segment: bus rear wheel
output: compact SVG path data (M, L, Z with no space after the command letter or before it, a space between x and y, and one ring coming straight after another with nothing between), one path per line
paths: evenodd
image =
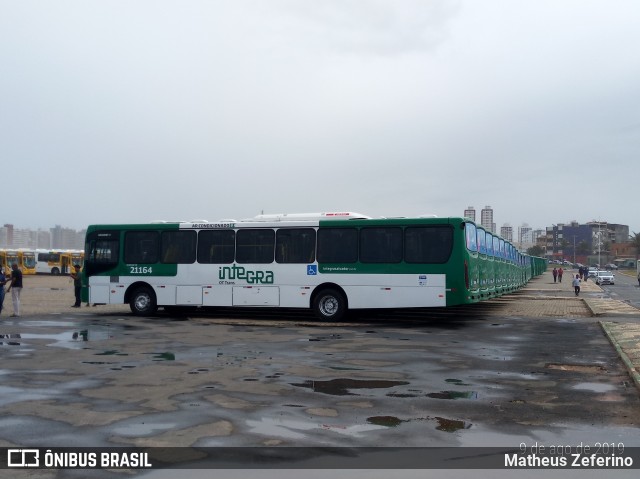
M343 294L335 289L325 289L316 294L313 301L313 309L317 318L324 321L338 321L345 315L347 308L347 303Z
M157 309L157 305L154 292L149 287L140 287L133 291L129 304L132 313L137 316L153 315Z

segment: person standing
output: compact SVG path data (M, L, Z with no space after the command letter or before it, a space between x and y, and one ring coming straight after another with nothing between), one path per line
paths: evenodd
M14 313L9 317L20 317L20 296L23 285L22 278L22 273L19 269L17 263L13 263L12 266L11 279L11 283L8 287L7 292L11 291L12 295L12 302Z
M5 296L5 291L4 287L6 283L6 277L2 268L0 268L0 315L1 313L3 308L3 304Z
M562 267L561 266L558 270L558 282L560 282L561 284L562 280L563 272L564 272Z
M81 292L81 278L80 267L77 263L74 267L74 271L70 275L74 282L75 304L71 307L77 308L81 307L81 298L80 300Z
M580 292L580 278L579 274L576 274L575 278L573 279L572 284L574 288L575 295L578 296Z
M638 277L637 277L639 285L640 288L640 270L638 273Z

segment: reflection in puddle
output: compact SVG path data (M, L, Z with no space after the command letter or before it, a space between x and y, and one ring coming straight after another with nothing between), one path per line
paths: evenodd
M393 416L374 416L366 419L368 423L389 428L398 427L403 423L407 423L416 420L421 420L437 421L436 429L445 432L455 432L462 429L468 429L472 426L464 421L439 417L431 417L403 420Z
M397 427L405 421L393 416L375 416L367 418L367 422L371 424L388 427Z
M24 333L12 336L18 336L26 340L49 340L54 341L46 345L73 349L79 349L85 346L82 343L90 341L102 341L114 338L114 330L108 326L93 326L86 329L50 334Z
M442 391L440 392L427 394L427 397L439 399L478 399L478 393L474 391Z
M161 353L151 353L154 354L153 359L155 361L171 361L175 360L175 354L171 352L165 352Z
M335 432L339 434L354 437L361 437L363 433L370 431L384 429L385 426L370 424L353 424L349 425L339 424L325 424L309 422L299 420L283 419L263 418L260 420L247 420L246 424L251 428L251 432L271 436L276 436L291 439L304 439L308 437L304 432L316 430L322 430Z
M469 429L472 424L466 425L465 421L448 419L446 418L437 417L435 418L438 422L438 426L435 429L446 432L455 432L462 429Z
M457 386L468 386L471 384L464 383L462 380L458 379L446 379L445 382L453 384Z
M15 339L21 339L21 335L19 334L2 334L4 335L0 335L0 339L6 340L10 340L8 341L0 341L0 345L18 346L22 343L18 341L15 341Z
M573 385L573 389L584 390L600 393L609 392L616 389L616 387L610 384L596 383L584 382L586 383L581 383L574 386Z
M333 395L356 395L348 391L351 389L369 389L390 388L395 386L406 385L410 383L403 381L377 380L362 380L342 378L323 381L319 381L309 380L302 383L291 383L292 386L307 388L311 389L316 392Z

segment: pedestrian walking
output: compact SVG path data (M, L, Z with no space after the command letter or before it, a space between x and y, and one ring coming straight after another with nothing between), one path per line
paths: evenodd
M563 272L564 272L562 267L561 266L558 270L558 282L561 283L562 281Z
M640 270L638 273L638 277L637 277L639 285L640 288Z
M4 287L6 283L6 277L4 271L4 269L0 268L0 315L1 313L3 308L3 304L5 296L5 291Z
M74 284L75 302L72 307L77 308L81 308L81 298L80 300L81 292L81 280L80 265L74 265L74 270L70 275L73 280Z
M11 291L12 295L13 315L12 313L11 317L20 317L20 295L22 290L23 284L22 277L22 273L19 269L17 263L13 263L12 266L11 278L11 282L7 291L7 292Z
M558 270L554 267L553 271L552 271L554 282L555 283L556 283L558 274Z
M576 274L575 278L573 279L572 284L574 288L575 296L578 296L580 292L580 278L579 274Z

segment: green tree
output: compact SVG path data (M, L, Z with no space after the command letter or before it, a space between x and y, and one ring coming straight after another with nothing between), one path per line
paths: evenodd
M630 241L632 245L636 250L636 256L637 258L639 254L640 256L640 233L636 233L634 232L630 237Z
M577 254L581 255L585 255L589 253L590 252L590 248L588 243L584 240L579 242L576 248L576 250Z
M536 256L540 257L544 255L544 248L538 245L536 245L527 249L527 254L531 256Z

